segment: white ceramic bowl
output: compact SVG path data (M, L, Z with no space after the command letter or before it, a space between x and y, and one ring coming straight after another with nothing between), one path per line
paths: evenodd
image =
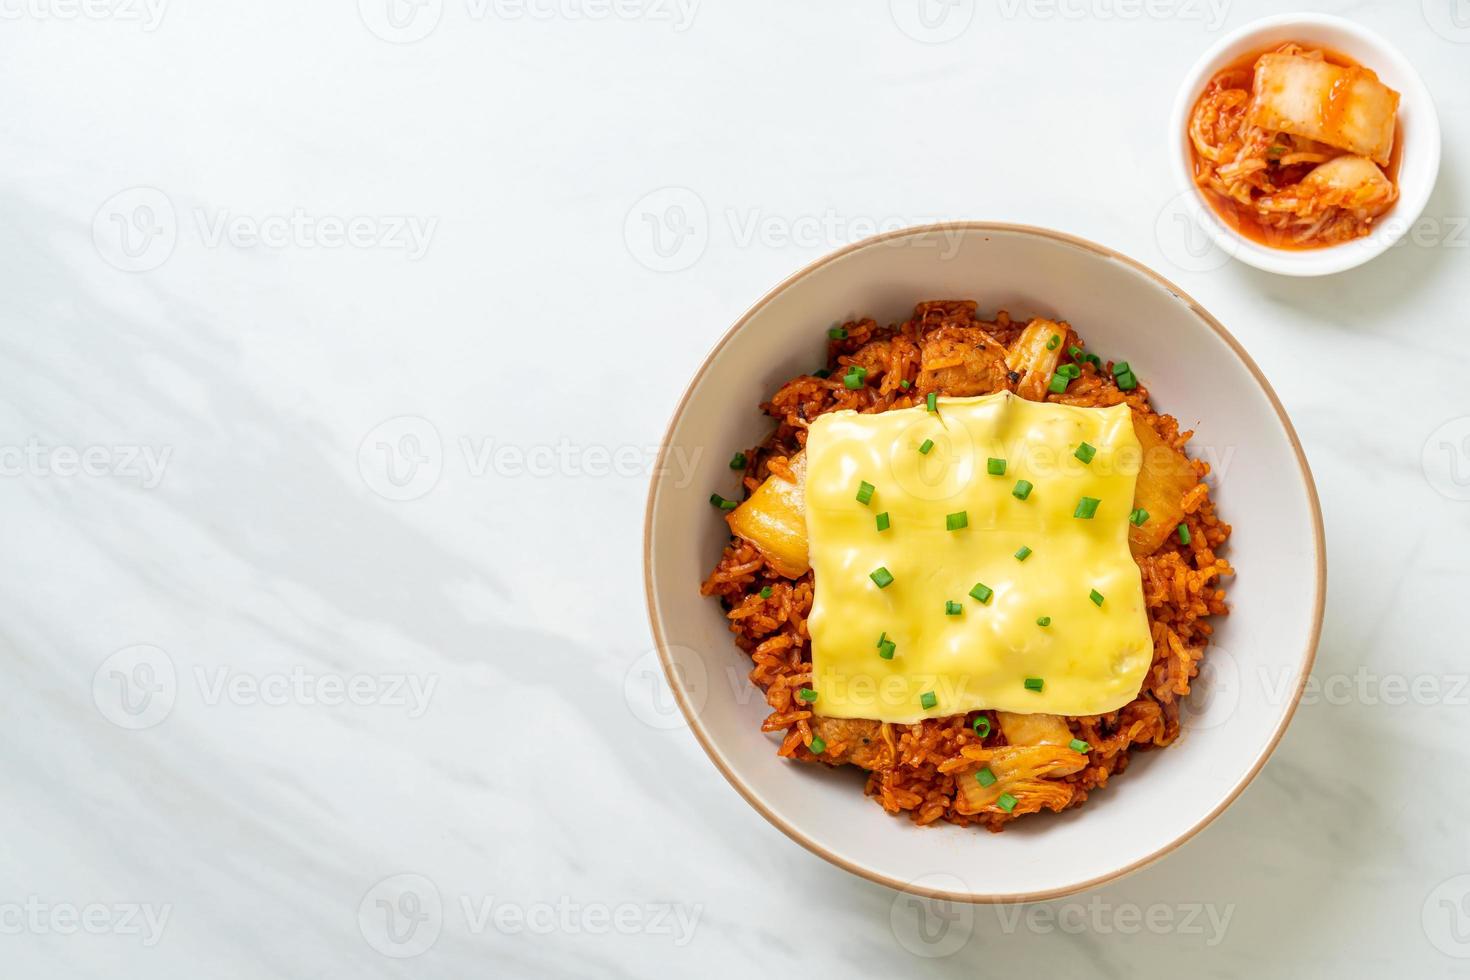
M1160 857L1198 831L1232 801L1265 762L1291 717L1315 654L1325 591L1322 528L1315 490L1295 433L1260 370L1219 323L1172 284L1130 259L1084 240L1027 226L970 223L909 229L866 240L824 258L774 288L734 325L703 363L675 411L650 491L645 532L645 577L651 625L667 678L689 725L715 765L752 806L799 844L854 873L910 892L965 901L1019 901L1055 897L1110 880ZM758 730L768 707L746 678L750 659L735 646L718 603L697 591L728 539L728 528L707 500L712 491L734 496L739 480L726 465L733 452L763 440L772 424L756 407L787 379L823 364L828 326L865 315L884 323L906 320L917 300L973 297L984 310L1067 319L1098 354L1130 361L1160 408L1196 430L1194 452L1215 464L1219 514L1235 527L1227 554L1239 573L1228 587L1233 613L1221 620L1180 741L1163 751L1135 754L1132 766L1078 809L1017 820L1002 834L945 825L922 827L888 815L863 793L859 771L788 762L776 756L777 741Z
M1387 250L1413 226L1429 199L1437 177L1441 153L1440 125L1430 93L1408 60L1383 38L1351 21L1332 16L1300 13L1269 17L1246 25L1221 39L1198 60L1186 76L1176 98L1169 122L1168 138L1176 181L1192 198L1191 213L1224 252L1261 270L1293 276L1319 276L1352 269ZM1384 83L1401 93L1398 121L1402 150L1398 180L1401 197L1367 237L1336 246L1303 250L1274 249L1255 242L1232 229L1217 216L1192 181L1188 118L1211 76L1238 58L1289 41L1321 45L1346 55L1376 72Z

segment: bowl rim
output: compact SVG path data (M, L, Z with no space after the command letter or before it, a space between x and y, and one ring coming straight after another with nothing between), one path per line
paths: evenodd
M1422 215L1437 182L1442 156L1442 131L1434 98L1411 60L1383 35L1355 21L1331 14L1301 12L1270 15L1247 23L1226 34L1204 51L1184 74L1169 116L1170 157L1177 184L1200 206L1195 220L1227 255L1262 271L1296 277L1313 277L1341 273L1363 265L1394 247ZM1221 221L1192 178L1191 154L1187 145L1188 117L1206 78L1226 50L1254 35L1294 26L1330 28L1344 32L1380 55L1408 80L1400 94L1423 117L1416 123L1423 131L1413 137L1428 164L1427 179L1411 198L1402 194L1390 215L1400 221L1375 239L1371 236L1325 248L1301 250L1273 249L1260 245Z
M993 904L1047 901L1113 882L1158 861L1194 837L1239 797L1269 759L1293 718L1312 670L1319 644L1325 609L1326 565L1324 524L1317 490L1300 439L1274 389L1239 341L1192 297L1162 275L1123 253L1071 234L1028 224L979 221L953 221L907 227L865 238L824 255L779 282L747 309L711 348L685 388L671 416L659 448L645 506L643 542L643 572L646 612L663 673L685 720L707 757L745 801L787 837L822 859L871 882L924 898L976 904ZM1250 768L1215 807L1179 836L1125 867L1082 881L1038 891L1003 894L960 892L924 887L882 874L839 855L786 822L725 763L689 701L675 670L655 601L652 546L653 517L660 480L674 432L693 393L725 347L774 298L822 268L857 251L900 238L954 230L1039 236L1122 264L1176 296L1231 348L1266 396L1294 452L1308 500L1315 557L1314 591L1311 628L1303 655L1301 676L1277 725Z

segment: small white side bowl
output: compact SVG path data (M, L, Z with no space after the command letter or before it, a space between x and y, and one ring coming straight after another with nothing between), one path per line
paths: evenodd
M1289 14L1257 20L1224 37L1199 59L1185 77L1171 113L1168 136L1176 179L1197 206L1189 209L1218 246L1228 254L1261 270L1292 276L1316 276L1336 273L1359 266L1390 248L1413 226L1429 199L1437 177L1441 154L1441 135L1437 114L1429 91L1408 60L1382 37L1351 21L1327 15ZM1194 183L1187 121L1211 76L1240 57L1289 41L1319 45L1342 53L1373 70L1385 84L1401 93L1398 122L1402 153L1398 179L1400 198L1369 235L1349 243L1317 249L1295 250L1269 248L1241 235L1219 218Z
M1289 721L1310 671L1322 620L1326 576L1322 520L1307 462L1285 412L1256 365L1224 327L1177 287L1120 253L1067 235L1027 226L966 222L906 229L851 245L808 266L772 290L734 325L700 367L674 413L651 483L645 530L645 581L653 636L679 709L713 763L749 803L796 842L851 872L907 892L970 902L1039 901L1102 884L1171 852L1222 811L1261 768ZM759 731L770 708L749 681L750 658L736 647L719 604L698 591L729 539L728 526L708 501L711 491L736 496L739 476L726 465L733 452L760 442L773 424L756 406L786 380L824 363L828 327L864 315L886 324L905 320L920 300L975 298L984 312L1067 319L1100 355L1130 361L1158 407L1195 432L1191 451L1211 463L1220 515L1234 527L1226 554L1238 573L1227 585L1231 614L1221 619L1186 709L1179 743L1157 752L1138 752L1128 770L1076 810L1025 818L1000 835L948 825L919 828L903 817L891 817L864 795L861 772L788 762L775 754L780 739Z

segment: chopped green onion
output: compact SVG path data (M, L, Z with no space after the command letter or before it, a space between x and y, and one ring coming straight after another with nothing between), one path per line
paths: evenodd
M1129 522L1135 526L1141 526L1149 520L1149 515L1148 511L1142 508L1138 508L1129 514Z
M876 646L881 647L884 642L887 641L886 631L884 631L880 634L880 638Z
M968 519L966 510L946 515L946 530L951 531L962 529L967 527L968 523Z
M876 516L876 527L879 532L888 530L890 526L890 517L888 512L882 512Z
M974 587L970 590L969 595L983 604L987 604L993 595L993 590L989 587L982 583L977 582Z
M934 446L934 443L932 439L925 439L918 449L919 453L926 455L931 451Z
M732 457L729 463L729 468L736 470L744 469L747 464L747 456L742 452L736 452Z
M932 692L924 692L920 698L921 707L925 709L932 709L937 703L937 696Z
M717 493L712 493L709 499L711 504L723 510L732 510L739 506L738 501L730 500Z
M818 695L816 691L809 688L801 688L798 692L797 696L801 700L808 703L813 703L818 699Z
M892 660L896 651L896 646L895 642L885 638L880 641L878 645L880 659Z
M1084 441L1079 446L1073 455L1085 464L1089 464L1095 457L1097 451L1095 447Z
M1126 373L1115 376L1115 383L1120 390L1132 390L1137 388L1138 384L1135 375L1131 371Z
M1069 380L1067 377L1059 373L1054 373L1048 385L1048 390L1052 393L1062 393L1066 391Z
M990 734L991 726L988 717L981 715L975 719L972 725L978 737L985 738Z
M899 382L899 387L903 390L907 391L911 387L911 383L908 379L904 379Z
M1029 546L1022 546L1019 550L1015 552L1014 557L1019 561L1024 561L1033 553Z
M859 389L863 387L867 373L867 369L857 365L852 365L844 375L843 380L844 386L851 390Z
M929 412L937 412L937 393L933 392L929 392L926 396L926 407Z
M1069 379L1077 379L1080 375L1080 367L1076 364L1061 364L1055 369L1057 374Z
M1061 343L1061 336L1053 334L1048 340L1045 345L1047 350L1055 350Z
M1089 594L1089 599L1096 605L1100 607L1103 605L1104 600L1104 596L1094 588Z
M1037 692L1041 692L1044 687L1044 679L1037 677L1027 677L1024 681L1024 685L1025 689Z
M1131 373L1131 368L1127 361L1121 361L1113 363L1112 372L1115 377L1121 374Z
M1083 350L1077 345L1069 345L1067 352L1074 360L1080 358Z
M871 500L876 487L866 481L860 481L860 484L855 499L866 506Z
M1051 622L1051 617L1047 616L1041 616L1036 621L1038 626L1045 628L1049 626Z
M988 766L979 770L975 774L975 778L982 787L988 787L992 785L997 781L997 777Z
M1083 519L1091 519L1094 517L1100 502L1099 498L1094 498L1083 496L1080 500L1074 512L1074 518Z
M870 573L870 577L877 587L881 589L885 588L893 582L894 578L886 567L881 566Z
M823 368L813 372L813 376L822 379L826 379L830 377L831 372L827 368Z
M962 614L963 608L961 604L952 600L946 600L945 605L945 614L949 616L957 616Z
M1098 355L1091 353L1083 353L1077 360L1081 363L1091 363L1100 373L1102 370L1102 361Z
M1023 479L1018 481L1012 491L1012 495L1019 499L1023 500L1027 499L1033 488L1033 483Z
M1000 476L1005 474L1007 466L1007 461L1003 458L987 458L987 474L995 476Z
M1073 738L1069 743L1069 748L1075 752L1086 753L1090 751L1090 745L1085 741Z
M831 340L843 340L847 338L847 333L845 329L840 327L836 327L828 330L828 335Z
M1191 542L1191 534L1186 524L1180 523L1177 528L1178 538L1181 544L1188 546Z
M820 737L814 735L809 746L809 750L816 755L822 754L826 748L826 742Z
M1005 812L1010 813L1014 810L1018 802L1017 798L1008 792L1003 792L998 798L996 802L999 807Z
M760 590L759 595L761 599L768 599L772 597L773 593L773 588L770 586L765 586Z

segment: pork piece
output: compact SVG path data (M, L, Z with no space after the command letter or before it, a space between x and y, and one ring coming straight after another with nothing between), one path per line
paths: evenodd
M919 395L938 390L949 396L969 396L987 394L1005 389L1007 382L1007 369L1004 347L984 330L976 327L943 326L927 334L923 339L917 387Z
M892 764L892 757L888 744L882 736L882 724L876 720L831 718L816 716L809 721L813 732L829 746L821 758L824 762L850 763L865 769L882 769Z

